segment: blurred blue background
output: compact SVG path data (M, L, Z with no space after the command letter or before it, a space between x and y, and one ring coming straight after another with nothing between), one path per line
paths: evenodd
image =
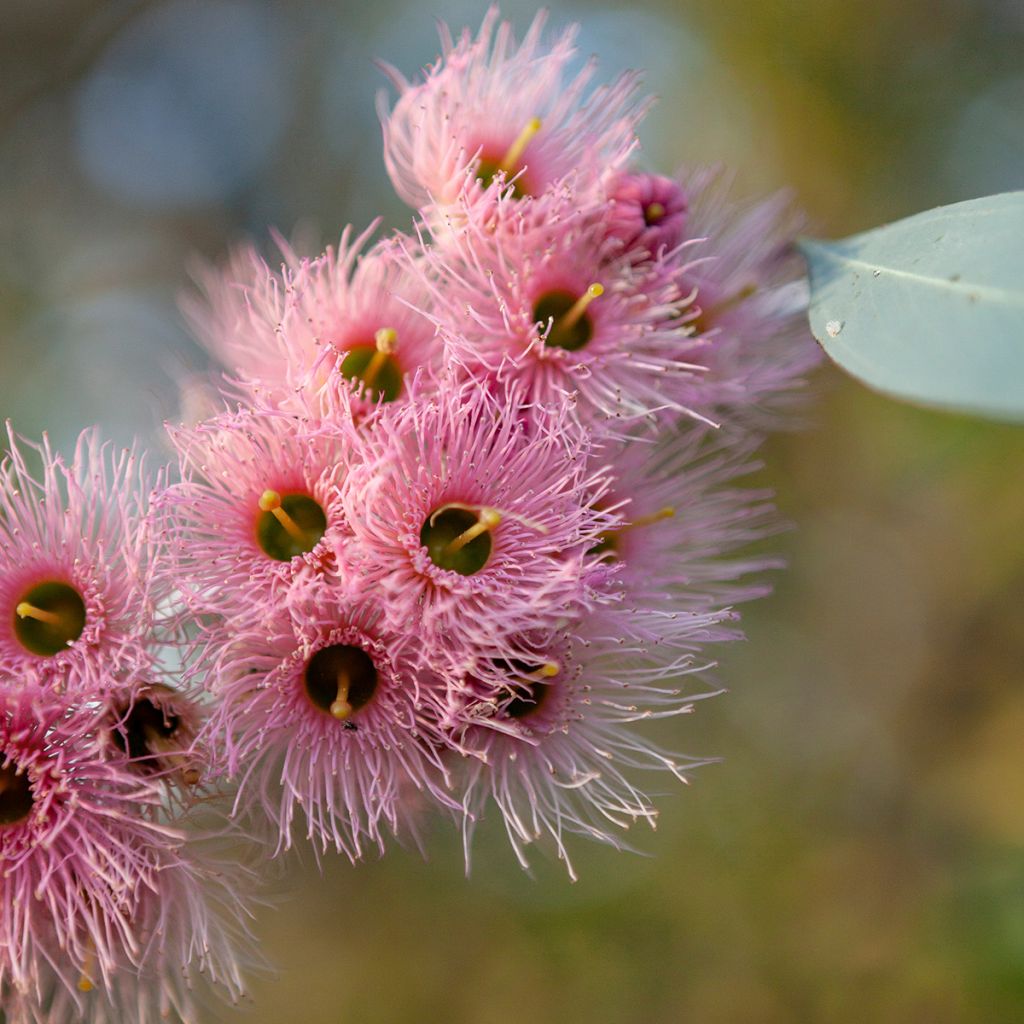
M1008 1022L1024 1020L1024 429L896 405L824 369L809 429L771 440L764 474L797 529L774 544L791 560L774 597L747 612L748 641L724 658L730 692L666 731L672 743L695 755L724 755L686 791L665 793L659 831L639 838L647 857L576 846L581 881L573 885L542 859L533 879L520 872L496 828L485 829L470 881L464 880L456 836L440 828L429 843L430 862L398 850L377 863L294 868L287 882L292 898L258 924L280 974L256 983L248 1021L344 1022L743 1022ZM385 177L373 96L387 83L372 62L379 55L410 75L438 54L434 18L477 27L485 7L467 0L357 4L317 0L3 0L0 52L0 413L29 436L46 429L65 447L84 425L160 448L160 425L208 371L176 308L193 260L221 258L243 236L266 242L271 225L316 247L382 213L391 227L410 222ZM638 66L660 101L643 128L644 161L665 172L684 162L733 165L740 195L793 187L819 235L841 236L942 203L1024 186L1024 9L1018 0L637 0L628 7L554 2L551 23L582 22L581 51L599 55L605 77ZM535 7L518 1L502 8L524 30Z

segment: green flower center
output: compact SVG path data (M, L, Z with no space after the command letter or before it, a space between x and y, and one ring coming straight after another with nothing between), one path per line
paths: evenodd
M365 344L354 346L347 351L339 366L340 373L349 380L362 382L368 397L390 402L398 398L401 394L403 382L402 370L394 356L374 345Z
M516 138L500 158L496 158L492 155L482 154L478 163L476 177L484 187L490 186L499 174L503 174L506 182L518 175L515 181L511 182L512 194L515 199L522 199L529 195L523 180L524 176L519 173L525 167L522 158L531 141L541 129L542 125L540 118L531 118L524 126Z
M362 648L354 645L336 644L321 649L312 656L307 664L303 678L304 687L309 700L316 708L340 721L344 721L367 704L377 691L378 675L374 662Z
M492 541L490 533L500 522L500 514L490 508L482 508L477 511L459 506L440 507L428 517L421 528L420 543L426 547L432 562L440 568L468 576L479 572L486 566L492 551Z
M33 805L33 797L30 783L26 773L18 773L15 764L9 764L0 769L0 827L15 825L29 816Z
M482 156L478 164L476 178L485 188L491 185L499 173L504 173L506 182L514 175L518 174L519 168L514 167L507 171L501 164L500 160ZM529 195L524 184L524 176L520 174L509 184L512 190L513 199L523 199Z
M593 338L594 324L587 310L590 304L604 293L603 286L596 283L589 286L583 294L578 296L571 292L563 290L553 290L542 294L533 307L533 321L541 326L542 331L550 327L545 339L545 345L575 352L583 347Z
M298 493L281 494L275 491L269 490L264 492L259 501L261 513L256 522L256 536L258 544L265 554L278 561L287 562L297 556L311 551L321 539L327 527L326 515L320 504L308 494Z
M53 656L65 650L81 636L86 623L86 608L80 593L69 584L57 581L48 581L36 585L23 594L16 607L13 622L15 635L21 645L32 654L43 656Z

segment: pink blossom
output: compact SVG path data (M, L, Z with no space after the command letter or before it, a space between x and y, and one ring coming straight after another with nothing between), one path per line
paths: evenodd
M416 817L405 814L404 796L413 787L441 804L452 804L445 792L445 773L438 751L446 745L439 723L442 694L439 685L418 671L406 652L410 636L388 632L373 604L349 607L333 594L311 585L306 598L265 626L256 628L240 620L229 645L216 647L207 683L217 700L206 735L229 777L237 780L236 814L268 825L278 852L291 846L294 814L301 808L307 837L321 853L332 847L356 860L368 844L383 851L386 831L415 838Z
M498 8L491 7L476 38L467 29L454 41L447 26L441 25L442 55L418 83L410 83L395 68L384 66L400 94L393 110L388 110L386 95L379 96L378 107L383 127L385 163L398 195L437 225L431 211L459 217L457 201L473 204L510 190L514 196L538 196L569 180L579 193L594 188L602 175L622 165L636 145L635 130L648 105L637 98L638 76L627 73L611 85L590 90L596 64L591 60L573 77L575 26L548 45L542 41L547 14L539 13L518 45L508 22L499 22Z
M637 725L646 720L690 713L695 702L717 692L700 683L698 673L709 666L700 653L704 644L736 636L726 625L729 614L633 613L632 638L622 632L621 608L603 610L543 639L533 636L534 661L495 662L487 679L471 678L461 690L461 702L452 715L453 736L468 753L459 782L464 802L464 842L468 866L473 831L491 803L497 808L518 861L527 867L525 848L536 841L549 841L575 880L566 837L579 835L620 848L629 848L622 834L639 821L654 826L657 813L650 795L636 781L637 770L664 770L683 782L689 781L689 772L708 760L669 753L644 736ZM684 691L680 678L693 680Z
M153 887L141 888L131 909L132 945L117 944L112 951L112 964L104 979L97 974L95 953L87 955L87 964L72 989L57 967L66 954L53 947L54 959L40 964L39 981L32 992L8 990L2 999L7 1024L64 1024L70 1020L90 1024L163 1024L170 1019L190 1022L220 1017L219 999L237 1002L244 991L244 972L265 967L250 930L254 899L260 883L254 870L239 859L237 840L229 846L222 837L197 835L173 848L157 851Z
M373 431L360 436L359 462L342 488L346 514L354 535L354 569L362 591L376 593L390 627L421 639L423 661L435 665L474 659L476 648L526 630L549 626L563 616L577 613L601 597L594 590L596 558L587 554L614 519L593 509L608 483L602 473L587 469L588 441L564 408L529 403L519 387L496 392L471 381L447 384L437 393L421 397L414 387L412 400L397 410L384 410Z
M155 822L161 790L125 771L123 763L104 758L96 736L100 710L81 707L71 712L61 699L30 685L21 672L14 678L5 672L0 679L0 852L6 897L0 904L0 988L39 998L41 981L50 969L69 994L88 984L108 984L124 951L137 952L138 944L134 916L141 891L158 888L159 859L180 842L179 833Z
M625 252L638 252L648 258L655 258L665 251L675 250L684 237L688 205L685 193L680 184L669 178L657 174L624 172L614 177L607 185L607 233L618 240Z
M95 431L82 432L70 464L52 450L45 436L41 446L19 441L8 423L9 453L0 466L0 670L15 674L31 670L51 685L101 691L151 658L154 610L157 597L153 580L155 543L146 511L150 484L141 462L131 449L119 453L101 444ZM30 461L41 463L38 477L30 467Z
M654 610L668 607L700 612L764 596L771 588L756 575L781 566L778 558L743 552L751 543L777 532L782 527L771 503L771 491L740 485L741 478L761 467L754 457L758 438L727 436L711 430L676 429L666 426L657 438L609 445L599 454L603 464L612 467L615 479L603 501L621 517L621 525L604 533L595 551L619 570L617 579L628 605Z
M803 222L786 192L755 203L739 206L731 196L731 176L711 167L685 173L679 181L690 202L685 235L693 242L666 256L683 288L696 289L691 326L708 341L702 359L709 371L696 385L692 399L713 418L738 428L760 430L781 426L779 414L795 404L809 372L820 361L821 352L807 329L805 272L792 244Z
M299 577L338 578L342 575L349 532L341 503L340 484L347 473L355 428L345 405L336 406L330 430L322 430L321 424L282 414L247 411L224 415L193 428L167 428L181 461L183 480L165 490L159 497L161 524L167 533L171 560L163 569L191 613L212 613L223 616L241 612L274 613L277 603Z
M476 376L495 375L521 382L529 399L544 404L573 400L587 426L608 430L610 420L617 428L659 410L685 411L685 400L700 392L702 367L689 361L703 346L691 336L686 313L693 289L684 292L677 280L654 264L632 261L590 211L564 198L544 200L547 213L538 224L527 218L511 218L496 232L470 215L465 230L444 246L427 246L425 282L431 287L431 306L424 311L434 320L454 361Z
M413 308L423 305L425 293L417 275L409 271L397 240L387 239L368 246L377 223L355 238L347 227L336 249L331 246L315 260L301 259L282 242L285 263L274 272L251 247L238 251L226 269L207 271L201 278L207 301L189 300L185 308L201 340L237 379L232 388L242 400L302 415L317 407L317 397L356 390L356 410L365 415L379 403L402 399L406 377L422 366L438 365L443 350L432 324Z
M196 786L203 780L205 765L202 753L196 749L196 741L203 719L203 713L195 695L161 682L152 681L155 673L146 678L122 685L109 695L100 733L108 759L124 761L125 768L146 778L158 778L168 785L172 795L189 801Z

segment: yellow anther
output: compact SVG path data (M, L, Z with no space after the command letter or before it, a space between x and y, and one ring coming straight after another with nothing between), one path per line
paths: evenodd
M508 149L498 165L499 169L510 175L518 171L518 164L526 148L537 133L541 130L542 124L541 120L535 117L529 120L516 139Z
M478 521L447 544L443 550L443 554L447 556L456 553L479 536L496 528L502 520L501 514L494 508L480 508L478 515Z
M281 503L281 496L279 492L269 489L264 491L259 500L259 507L263 512L272 511L280 507Z
M302 529L286 511L281 505L282 499L279 492L269 489L264 491L258 502L259 508L264 512L271 512L286 532L295 540L303 545L307 540L306 534Z
M31 618L52 625L61 625L62 619L59 614L41 609L27 602L20 602L16 608L16 613L20 619Z
M348 673L342 670L338 673L337 692L337 699L331 703L329 710L331 715L336 719L340 721L347 719L352 713L354 709L348 699L350 681Z
M90 937L87 944L85 963L83 964L77 984L78 990L84 993L91 992L94 988L94 984L90 976L92 974L96 961L96 955L93 943Z
M639 517L621 528L623 530L650 525L662 520L674 517L676 510L672 507L664 507L656 512L648 515Z
M645 220L649 223L656 222L665 216L666 212L664 205L658 202L652 202L645 207L644 212Z
M584 314L589 305L604 294L605 288L599 283L595 282L590 285L584 293L564 315L557 320L556 324L559 330L564 331L572 328Z
M560 666L558 662L550 661L543 664L538 672L542 677L549 678L556 676L560 670Z
M376 350L370 359L361 375L362 380L366 388L372 388L378 375L387 363L388 358L394 351L397 340L397 332L392 328L379 328L375 334L375 344Z
M397 339L397 331L392 328L385 327L377 330L375 334L375 345L378 352L388 354L394 351L395 346Z

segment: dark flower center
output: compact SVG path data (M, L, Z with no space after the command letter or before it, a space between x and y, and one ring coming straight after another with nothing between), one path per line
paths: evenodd
M339 366L340 373L349 380L362 382L366 393L372 398L390 402L398 398L402 392L403 377L401 368L393 355L380 349L373 344L355 345L347 351Z
M171 740L180 726L180 717L161 708L148 698L142 698L133 703L126 713L122 712L117 725L112 732L112 739L116 746L131 759L151 759L162 751L161 740Z
M532 715L539 711L551 688L551 684L542 680L528 683L520 683L515 685L516 695L504 706L504 712L509 718L522 719Z
M421 528L420 541L427 549L430 558L438 567L468 576L482 570L490 558L492 547L490 531L498 524L486 515L491 510L483 509L478 513L464 508L443 508L429 515Z
M186 720L157 701L140 695L130 705L123 704L112 712L110 734L112 742L132 763L132 767L145 774L177 770L185 785L194 786L200 781L201 772L188 748L194 738L192 729ZM153 689L174 695L169 687L154 685Z
M14 622L15 637L27 651L40 656L53 656L64 650L82 635L86 619L85 604L79 592L66 582L48 581L36 585L23 594L15 609Z
M506 182L518 174L516 181L511 184L513 198L519 199L524 198L529 194L523 182L523 175L519 173L525 166L522 159L531 141L541 129L542 123L538 117L529 119L501 157L496 158L493 154L482 154L477 167L476 177L484 187L490 186L499 174L503 172Z
M311 551L321 539L327 527L326 516L320 504L308 494L296 493L281 495L274 491L265 491L259 502L261 512L256 524L257 541L263 552L273 559L286 562L297 556Z
M0 769L0 827L14 825L22 821L30 814L33 804L31 785L26 773L18 773L15 764L9 764Z
M308 698L317 709L339 720L343 721L366 705L373 697L377 688L378 674L372 658L361 648L353 645L337 644L320 649L310 659L304 672L303 681Z
M500 173L504 173L506 182L519 171L518 167L507 172L502 166L500 160L482 156L479 162L476 175L477 180L486 188L492 184L495 179ZM512 190L513 199L522 199L529 195L523 181L524 176L520 173L513 182L508 183Z
M534 305L532 313L534 323L539 324L542 331L550 327L545 339L545 345L575 352L584 347L594 335L594 324L587 310L591 302L605 291L600 285L592 285L581 296L565 290L552 290L541 295Z
M645 223L648 227L656 225L665 217L667 212L665 207L662 203L655 201L643 205L643 214Z
M557 663L538 664L515 658L510 659L494 659L495 668L508 674L510 687L514 695L502 707L502 716L519 720L531 716L540 710L550 693L552 688L550 677L557 674Z
M617 553L618 531L610 530L601 535L599 540L595 545L590 548L588 553L592 555L606 555L612 558L617 558Z

